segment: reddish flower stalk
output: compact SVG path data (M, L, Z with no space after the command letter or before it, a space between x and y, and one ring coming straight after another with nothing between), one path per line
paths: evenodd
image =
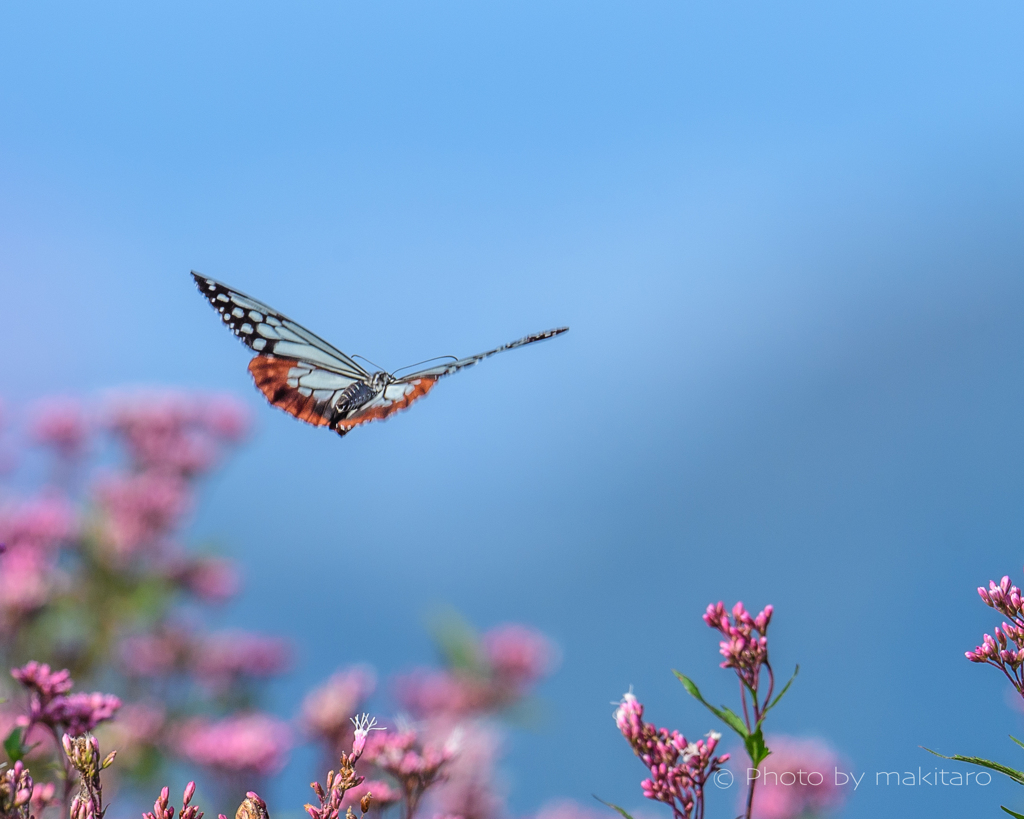
M69 811L70 819L102 819L106 810L103 805L102 786L99 773L111 765L116 755L116 751L112 751L101 763L98 741L90 734L73 737L66 733L62 736L62 747L71 765L79 773L80 791L71 804Z
M629 691L623 697L613 716L616 724L637 755L649 770L652 776L640 782L645 798L669 804L676 819L704 819L704 790L707 780L730 758L729 754L713 756L722 735L710 731L706 738L691 744L680 732L658 727L643 721L644 706Z
M984 634L982 645L976 646L975 650L966 652L965 656L972 662L989 664L1000 669L1019 693L1024 696L1024 600L1020 589L1012 584L1009 576L1004 576L998 585L990 580L989 588L979 587L978 594L986 604L1008 618L1009 622L1003 622L1002 627L994 629L994 636Z
M754 618L748 613L742 602L737 602L731 612L731 619L720 600L716 605L709 604L703 618L710 627L718 630L726 639L720 642L720 652L725 659L719 666L734 669L739 680L743 718L749 735L758 729L771 702L774 687L774 676L768 656L767 631L773 612L773 606L768 605ZM749 818L752 812L756 779L749 783L745 815ZM759 696L762 669L767 672L768 680L767 690L763 697ZM749 708L747 696L749 691L751 703ZM761 761L751 758L755 765Z
M341 754L339 770L336 775L332 769L326 776L326 788L316 781L310 784L321 806L316 807L309 803L304 806L311 819L337 819L346 792L362 784L365 778L356 773L355 765L363 753L369 731L384 729L376 727L376 720L371 718L366 713L357 718L351 718L355 728L352 754ZM367 791L359 802L362 814L367 814L373 797ZM351 814L351 807L348 807L347 815Z

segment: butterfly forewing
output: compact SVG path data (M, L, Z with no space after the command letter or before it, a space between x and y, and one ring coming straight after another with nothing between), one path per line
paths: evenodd
M255 299L214 280L193 271L192 275L199 290L220 314L223 320L243 343L258 354L292 358L309 362L353 379L365 379L369 374L350 357L300 325Z
M454 373L471 366L486 358L504 351L511 350L535 342L555 337L567 331L568 326L530 335L488 351L472 356L454 361L447 364L421 370L401 378L400 382L408 383L423 378L430 378L437 379Z

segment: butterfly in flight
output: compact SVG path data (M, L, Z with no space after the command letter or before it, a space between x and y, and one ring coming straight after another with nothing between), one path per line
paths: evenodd
M426 395L440 378L462 370L492 355L556 336L569 330L564 327L530 335L505 345L467 358L441 357L452 361L401 376L381 370L370 373L348 355L329 344L302 326L258 301L222 283L192 271L192 275L198 288L242 342L257 354L247 366L257 386L271 404L312 425L328 427L343 436L360 424L386 418Z

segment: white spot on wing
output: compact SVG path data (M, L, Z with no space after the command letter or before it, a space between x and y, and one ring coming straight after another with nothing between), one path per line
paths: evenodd
M254 328L251 324L245 323L239 328L242 333L247 334L251 334Z
M257 322L262 322L264 318L263 314L257 311L250 311L249 316L253 321Z
M339 374L322 370L316 370L302 378L302 385L318 390L342 390L349 386L353 381L353 379Z
M218 301L225 302L225 303L229 301L229 297L223 293L219 293L216 297Z
M262 351L266 345L266 340L262 338L256 338L252 343L253 348L258 351Z
M232 310L232 314L237 318L242 318L245 314L244 310L238 307L236 307Z
M257 327L257 331L262 337L270 339L280 339L280 337L273 327L266 324L261 324Z

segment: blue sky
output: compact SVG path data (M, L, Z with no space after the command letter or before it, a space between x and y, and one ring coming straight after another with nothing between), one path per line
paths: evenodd
M775 603L775 662L803 670L777 720L777 731L827 737L861 772L930 765L919 745L1014 760L1007 730L1023 730L996 672L971 666L961 656L996 621L975 597L975 586L1021 568L1023 286L1023 14L1018 3L382 3L203 4L6 5L0 12L0 272L8 346L0 367L6 401L140 383L231 390L247 398L257 419L257 437L211 484L192 529L244 561L248 590L226 618L291 636L299 647L299 670L274 691L279 711L339 664L368 659L386 673L431 658L422 618L434 606L451 603L482 627L517 619L547 630L563 647L563 665L544 689L548 717L538 731L514 734L509 759L514 811L526 814L551 796L602 797L637 807L642 770L612 726L609 703L632 683L656 720L698 735L712 726L669 674L680 667L720 699L734 690L699 614L709 601ZM567 337L498 358L445 382L412 411L339 440L268 409L249 383L245 354L193 290L192 267L253 293L342 347L392 368L438 354L469 354L549 326L571 325ZM1021 798L997 783L985 792L858 790L844 815L961 817L976 805ZM297 765L275 796L300 804L307 777Z

